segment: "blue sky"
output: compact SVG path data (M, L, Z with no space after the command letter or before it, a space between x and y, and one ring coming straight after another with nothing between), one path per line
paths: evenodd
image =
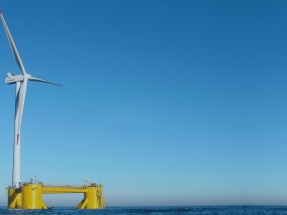
M103 184L107 206L175 205L232 205L236 204L277 205L287 205L287 83L287 30L286 1L183 1L140 1L52 1L3 1L0 6L26 69L32 76L59 83L62 87L32 82L28 83L21 133L22 181L27 181L36 174L39 180L49 184L83 184L83 179ZM0 34L0 70L3 80L0 84L0 145L0 198L6 195L5 186L11 185L15 86L5 85L6 72L20 73L11 51L2 24ZM47 206L64 205L76 205L82 195L44 196ZM6 205L7 200L5 196L0 201L0 205Z

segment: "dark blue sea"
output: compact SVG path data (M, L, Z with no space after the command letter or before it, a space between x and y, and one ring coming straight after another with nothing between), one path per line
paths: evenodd
M24 214L52 214L59 215L78 214L82 214L86 215L90 214L105 215L111 215L115 214L120 215L137 215L141 214L160 215L171 215L175 214L184 215L229 215L259 215L263 214L270 215L287 215L287 207L272 206L230 206L202 207L185 207L179 206L181 207L108 207L102 210L82 210L76 209L69 207L62 207L45 210L11 210L4 207L0 207L0 214L13 214L17 215Z

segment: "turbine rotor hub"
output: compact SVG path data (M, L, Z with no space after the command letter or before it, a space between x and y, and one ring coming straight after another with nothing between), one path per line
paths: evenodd
M30 74L26 74L22 76L24 76L24 79L30 79L31 77L31 75Z

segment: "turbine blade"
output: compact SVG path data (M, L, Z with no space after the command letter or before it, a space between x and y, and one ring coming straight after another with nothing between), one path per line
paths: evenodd
M11 35L7 25L5 21L4 17L1 11L0 10L0 15L5 31L11 48L14 56L18 65L19 66L21 70L23 75L27 74L26 73L25 69L19 54L17 50L16 46Z
M25 99L27 86L27 81L26 77L23 81L23 82L19 90L20 92L19 91L18 110L18 126L17 133L18 131L17 136L17 143L16 143L17 145L20 138L20 131L22 119L23 112Z
M19 107L19 102L20 92L19 94L20 90L19 92L20 86L20 82L16 82L16 92L15 107L15 118L16 118Z
M14 121L15 119L14 132L14 136L15 138L14 143L16 146L18 141L17 138L18 133L19 135L18 127L19 119L18 121L19 117L19 106L20 90L20 82L16 82L16 92L15 107L15 117Z
M30 77L29 79L30 81L41 82L55 85L59 86L63 86L61 85L51 82L37 78L33 77Z

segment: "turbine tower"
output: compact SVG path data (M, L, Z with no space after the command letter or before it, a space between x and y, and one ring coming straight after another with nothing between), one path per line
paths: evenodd
M4 18L2 11L0 9L0 16L10 45L14 56L17 63L22 73L23 74L15 75L9 72L7 73L8 77L4 80L8 84L15 84L16 86L15 112L14 134L13 157L13 164L12 183L12 187L19 188L21 183L20 174L20 140L21 138L20 133L23 111L24 105L27 86L27 81L33 81L40 82L57 85L58 86L62 86L57 84L37 78L33 77L29 74L26 71L23 64L14 42L7 25Z

